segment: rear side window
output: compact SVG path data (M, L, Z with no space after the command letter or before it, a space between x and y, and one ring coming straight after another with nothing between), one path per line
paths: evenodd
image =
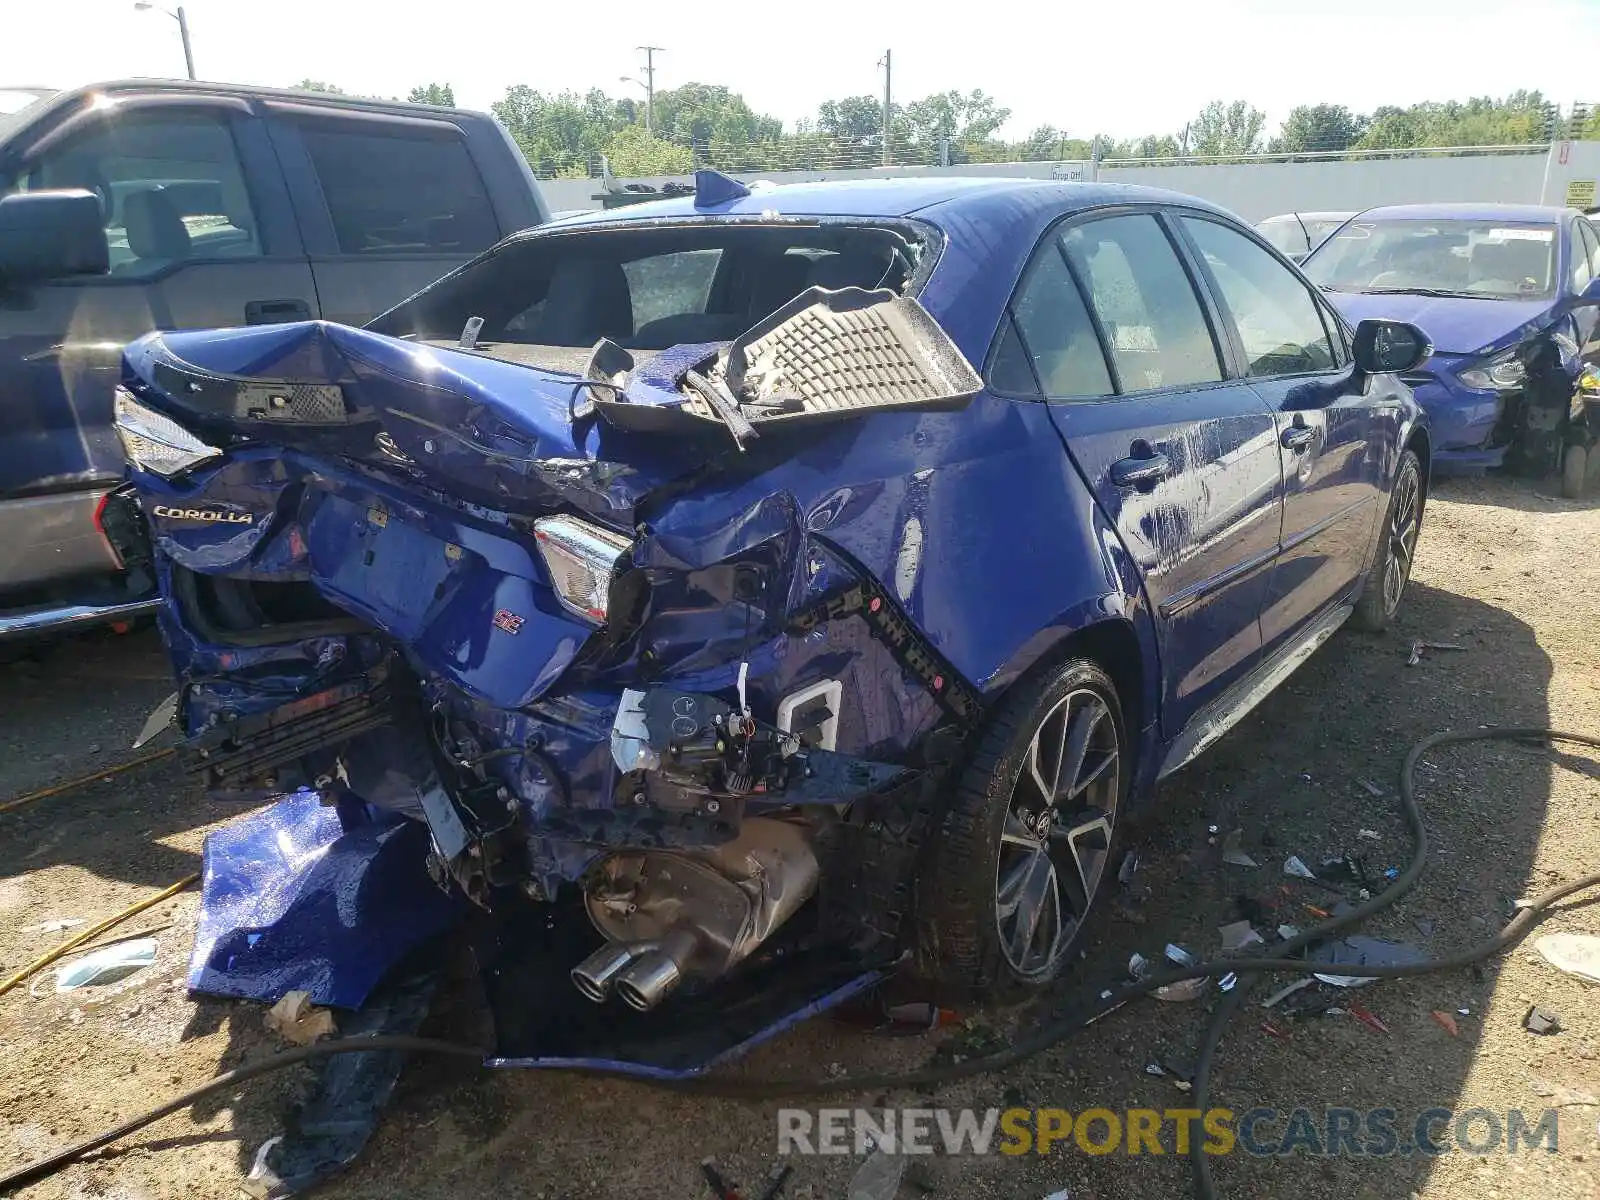
M1034 385L1015 386L1027 380L1030 367L1044 396L1058 398L1103 396L1114 391L1098 337L1054 236L1042 245L1029 266L1011 306L1011 330L1003 339L990 372L996 388L1020 395L1036 391Z
M1583 251L1588 257L1592 276L1600 276L1600 233L1590 221L1586 220L1579 223L1579 229L1583 242Z
M480 175L462 138L403 129L382 134L308 123L299 127L327 204L340 254L446 253L467 255L487 248L499 240L500 230Z
M642 329L652 322L673 316L702 314L706 312L715 275L722 251L712 249L663 254L624 263L623 268L629 287L634 330Z
M1247 375L1258 377L1325 371L1337 365L1318 304L1302 281L1257 243L1213 221L1185 216L1180 219L1205 260L1238 331L1246 359Z
M1152 215L1138 214L1100 219L1070 228L1060 240L1078 278L1082 280L1106 337L1120 387L1123 392L1176 387L1219 381L1223 373L1213 336L1192 285L1163 229Z

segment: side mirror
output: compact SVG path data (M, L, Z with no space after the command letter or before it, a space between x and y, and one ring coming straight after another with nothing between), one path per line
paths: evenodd
M10 284L35 282L77 275L99 275L109 271L108 247L99 198L93 192L78 190L19 193L0 198L0 283Z
M1600 304L1600 276L1595 276L1588 284L1578 298L1578 302L1585 305L1594 304Z
M1355 331L1352 348L1354 362L1358 370L1366 374L1402 373L1415 369L1433 354L1433 345L1427 335L1416 326L1409 323L1383 319L1368 319L1360 322Z

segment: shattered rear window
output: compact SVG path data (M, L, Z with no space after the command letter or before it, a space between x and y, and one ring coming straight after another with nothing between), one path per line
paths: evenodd
M675 345L729 342L812 287L887 289L905 294L924 253L923 242L904 228L858 222L823 221L815 224L695 223L576 230L510 242L371 323L373 331L454 346L470 318L483 319L474 347L480 353L534 365L568 367L575 348L587 349L604 337L632 351L659 351Z

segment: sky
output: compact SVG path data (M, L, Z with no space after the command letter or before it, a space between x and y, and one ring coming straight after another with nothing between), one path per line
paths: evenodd
M477 0L451 5L432 0L190 0L185 6L200 78L278 87L313 77L359 93L402 96L418 83L449 82L465 107L485 108L518 82L546 91L600 87L615 96L643 93L619 77L642 74L641 44L656 43L658 90L693 81L726 85L790 127L827 99L882 91L878 60L892 47L894 96L904 101L949 88L985 90L1014 112L1002 135L1016 139L1044 123L1076 136L1175 132L1208 101L1244 99L1267 113L1269 135L1294 105L1329 101L1355 109L1537 89L1563 105L1600 99L1600 0L1136 0L1120 3L1038 5L999 0L957 6L935 0L899 8L916 19L858 0L808 0L803 4L684 5L623 0L583 3ZM0 85L64 87L118 77L182 75L184 66L176 21L157 11L135 11L132 0L0 0Z

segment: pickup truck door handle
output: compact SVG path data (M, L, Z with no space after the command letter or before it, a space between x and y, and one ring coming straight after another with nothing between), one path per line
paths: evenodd
M1153 451L1140 456L1121 459L1110 466L1110 479L1116 486L1126 488L1149 488L1172 472L1172 464L1168 457L1159 451Z
M247 302L245 306L245 322L250 325L280 323L311 319L311 313L308 305L305 301L297 299L282 299L278 300L255 300Z
M1286 449L1296 453L1303 451L1313 443L1317 436L1317 430L1306 425L1298 417L1295 423L1285 429L1280 437L1280 444Z

